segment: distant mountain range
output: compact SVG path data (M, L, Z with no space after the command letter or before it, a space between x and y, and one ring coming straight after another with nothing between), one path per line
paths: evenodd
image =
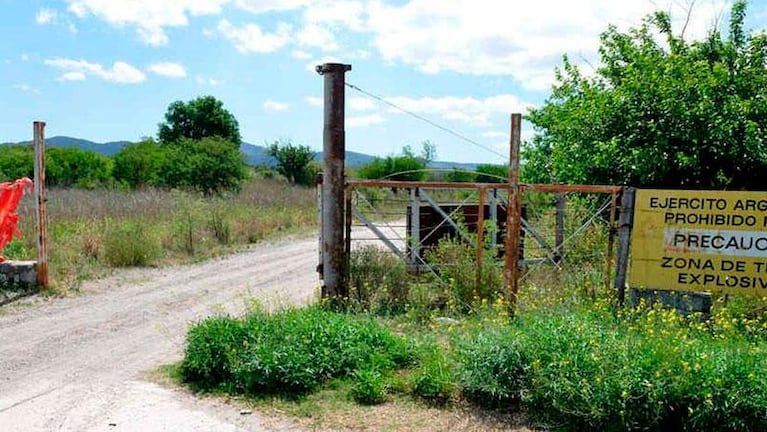
M114 156L124 146L132 143L129 141L117 141L102 143L98 143L83 139L64 136L55 136L45 139L46 146L51 147L69 148L74 147L110 156ZM266 153L265 147L247 143L242 143L241 149L246 156L248 164L255 166L260 165L272 166L276 165L276 161ZM352 167L358 167L366 164L375 159L375 156L351 151L346 151L346 165ZM474 163L463 163L443 161L435 161L430 164L430 168L445 169L455 168L469 170L474 170L478 164ZM322 159L322 152L316 152L315 157L318 161ZM22 142L20 143L6 143L9 144L28 144L31 142Z

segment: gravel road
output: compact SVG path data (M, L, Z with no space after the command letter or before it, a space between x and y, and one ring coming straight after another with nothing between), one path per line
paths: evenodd
M312 299L318 282L315 268L317 261L317 241L313 239L291 239L256 246L245 252L200 264L159 269L137 269L122 271L112 277L85 283L78 297L26 301L29 305L17 304L0 310L0 432L67 431L137 431L141 432L172 431L298 431L294 425L265 418L255 413L244 415L235 407L215 400L197 398L181 390L170 390L147 381L147 372L181 359L186 331L190 323L215 313L242 313L254 299L267 307L307 303Z

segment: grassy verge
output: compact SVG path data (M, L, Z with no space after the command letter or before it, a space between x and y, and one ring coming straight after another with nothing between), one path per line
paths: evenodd
M191 193L153 189L137 191L106 190L50 189L48 195L50 267L54 290L62 294L77 288L81 281L106 274L114 267L167 265L204 259L233 251L247 245L278 236L301 232L316 227L316 197L313 189L293 186L272 179L255 179L247 182L238 194L221 197L209 197ZM35 241L34 207L31 199L24 197L19 209L23 238L8 245L4 253L9 259L35 259Z
M516 429L525 418L529 427L567 431L632 431L636 430L759 431L767 424L767 320L762 313L765 300L719 300L707 322L699 316L682 317L674 311L647 307L615 310L610 293L586 292L576 285L523 291L515 318L511 319L497 291L467 291L457 262L450 284L437 285L422 279L409 279L387 258L363 249L364 260L351 260L360 273L352 282L354 289L346 313L332 312L317 306L308 309L285 311L269 316L259 313L242 319L211 318L193 326L189 333L187 350L181 366L181 379L198 390L233 393L253 400L256 405L304 418L314 427L361 428L358 418L376 417L372 422L381 430L440 430L437 423L408 428L400 424L416 424L428 413L460 423L469 418L490 418L482 429ZM464 260L452 247L447 243L441 252Z

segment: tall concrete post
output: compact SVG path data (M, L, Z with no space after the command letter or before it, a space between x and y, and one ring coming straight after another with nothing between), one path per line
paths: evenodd
M345 205L345 130L344 123L345 101L345 73L351 70L351 65L335 63L326 63L316 67L317 72L324 77L324 113L323 158L322 209L321 245L323 278L322 298L348 298L348 288L346 282L346 264L344 235L345 229L344 209Z

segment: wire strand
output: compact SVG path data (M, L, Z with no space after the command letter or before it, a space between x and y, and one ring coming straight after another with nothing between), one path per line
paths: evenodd
M489 152L501 157L504 161L508 161L508 156L501 153L491 148L461 134L445 126L439 124L434 121L416 113L399 106L387 100L382 97L365 90L354 84L346 82L346 86L367 96L426 123L440 130Z

